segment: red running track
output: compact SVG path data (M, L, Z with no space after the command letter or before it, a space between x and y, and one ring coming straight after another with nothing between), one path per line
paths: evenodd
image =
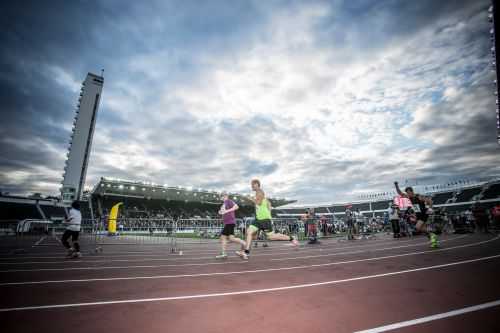
M28 255L0 255L0 320L3 332L46 332L70 330L76 332L221 332L231 330L239 332L355 332L426 317L500 300L500 239L495 235L470 235L452 235L443 237L440 249L431 251L424 236L408 240L383 239L348 242L326 241L316 246L303 246L296 251L283 243L272 243L269 249L256 248L248 263L234 257L222 262L212 259L218 249L214 244L194 244L184 250L184 256L165 254L161 248L114 247L98 255L85 257L78 261L65 260L58 248L47 247ZM497 319L500 306L491 307L399 328L390 332L500 332L500 324Z

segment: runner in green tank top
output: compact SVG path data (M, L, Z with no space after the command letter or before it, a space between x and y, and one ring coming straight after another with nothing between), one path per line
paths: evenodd
M265 198L264 192L260 187L260 181L256 179L251 181L252 190L256 192L255 197L251 199L255 202L256 212L256 217L254 222L247 228L246 237L246 245L244 251L237 251L237 254L244 259L248 259L249 254L252 241L258 234L260 230L263 230L266 234L268 240L279 240L290 241L293 246L298 246L299 244L297 240L290 236L274 232L272 227L271 202Z

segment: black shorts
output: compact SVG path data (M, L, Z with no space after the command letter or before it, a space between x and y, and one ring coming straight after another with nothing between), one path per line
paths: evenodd
M77 242L79 237L79 233L81 232L77 231L65 230L64 235L63 233L62 240L64 241L69 239L70 238L71 238L73 242Z
M262 230L267 233L268 232L272 232L273 230L272 223L270 219L266 219L264 220L255 220L250 224L255 227L260 231L261 230Z
M423 213L416 213L417 220L424 221L422 222L427 222L428 218L428 215Z
M221 235L227 236L234 235L235 224L225 224L223 229L221 233Z

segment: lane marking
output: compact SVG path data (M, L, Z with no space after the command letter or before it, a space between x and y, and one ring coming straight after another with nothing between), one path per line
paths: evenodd
M0 260L32 259L49 259L60 258L61 254L63 256L67 253L63 251L59 252L52 252L42 253L39 255L32 255L24 254L13 256L10 254L0 254ZM119 251L117 252L105 252L105 256L109 254L111 255L106 257L113 257L130 256L126 254L142 255L147 256L147 255L156 256L174 256L177 254L166 253L162 253L159 251ZM188 247L181 249L185 254L196 255L210 253L220 253L220 250L214 250L214 247L220 247L220 242L211 244L214 246L207 247L206 246ZM280 251L285 250L290 247L289 243L282 240L281 244L274 244L272 248L275 250ZM333 247L339 243L337 242L329 241L325 241L325 245L322 247ZM83 248L92 248L95 244L86 244ZM380 242L387 241L390 239L380 239L372 241ZM113 246L119 244L97 244L103 246ZM141 247L148 246L143 244L136 244ZM258 248L254 250L260 251L263 248ZM122 246L128 246L127 244ZM168 244L164 245L168 247ZM206 250L202 249L206 248Z
M80 303L74 303L47 305L6 308L0 309L0 313L18 311L37 310L63 308L105 305L123 304L168 301L177 300L198 299L229 296L248 294L255 294L305 288L312 287L338 284L384 277L400 275L410 273L449 267L488 260L500 258L500 254L490 256L449 263L393 272L356 277L338 280L334 280L321 282L279 287L262 289L246 290L231 292L191 295L153 298L133 299L103 301Z
M305 259L325 257L341 255L348 254L357 254L367 252L372 252L404 248L420 246L429 244L431 242L428 241L424 242L407 245L399 246L377 249L375 249L368 251L355 251L345 252L329 253L320 255L310 256L303 256L297 257L281 258L271 259L271 261L285 261L290 260ZM440 243L446 242L463 238L468 236L464 235L450 239L441 240Z
M83 263L100 263L123 262L131 262L154 261L181 261L198 260L215 259L211 256L209 257L185 258L154 258L132 259L122 259L100 260L71 260L73 259L57 261L42 261L20 262L7 262L0 263L0 265L24 265L31 264L29 265L40 264L52 264ZM424 242L416 243L404 246L391 247L372 250L348 252L343 252L325 255L309 256L306 258L326 256L332 256L346 254L354 254L375 251L379 251L402 248L409 247L414 247L428 244L428 241ZM275 253L268 253L264 254L251 255L254 257L275 256ZM465 235L457 237L443 240L440 242L445 242L463 238L468 236ZM299 259L300 257L293 258L271 259L272 260L290 260ZM292 251L296 251L296 248L292 248ZM282 254L286 255L289 251ZM308 251L306 250L301 252Z
M500 300L496 300L498 301L494 301L468 307L447 312L424 317L415 319L392 324L355 332L353 333L377 333L384 332L401 328L420 324L428 322L433 321L477 311L487 309L493 307L500 306Z
M45 240L46 236L44 236L40 238L33 246L39 246L39 244L43 242Z
M33 269L22 269L6 270L0 271L0 273L7 273L30 272L57 271L83 270L92 270L115 269L119 269L142 268L150 268L173 267L200 266L216 265L235 264L247 263L250 261L237 260L231 261L207 263L201 263L179 264L150 265L119 266L97 266L81 267L59 268Z
M234 261L229 260L221 263L207 263L185 264L171 264L149 265L139 265L117 266L98 266L76 267L54 268L28 269L16 269L0 270L0 273L31 272L53 271L78 270L88 270L111 269L141 268L150 268L173 267L196 266L201 266L217 264L230 264L242 262L240 260ZM79 260L77 261L65 261L61 263L106 263L110 261L87 261ZM338 253L335 255L347 254L351 254L368 253L371 251L356 251L352 252L346 252ZM459 236L461 237L452 238L445 240L448 241L459 239L466 236ZM427 243L423 242L414 244L416 246L424 245ZM43 262L46 263L55 264L59 264L62 262ZM393 248L385 248L385 250ZM213 257L209 257L209 259L213 259ZM475 242L470 244L476 244ZM269 260L275 260L274 258ZM434 252L437 250L433 250Z
M326 249L334 249L361 248L380 245L382 243L393 243L395 239L390 239L386 240L376 240L377 244L372 243L368 244L361 244L353 246L340 247L336 247L337 243L325 245L314 246L314 248L307 248L304 246L300 247L301 252L319 251L323 251ZM138 254L136 252L124 252L123 254L119 252L116 252L112 255L100 255L101 258L122 257L145 257L149 256L153 257L158 256L179 256L176 254L167 253L161 254L154 253L150 254L146 253L142 254ZM0 261L5 260L30 259L60 259L61 257L66 255L66 252L62 252L55 256L27 256L5 257L0 257ZM253 249L252 252L262 252L273 251L273 253L288 252L292 249L289 244L281 245L268 250L263 250L260 248ZM220 250L211 250L195 252L193 251L183 251L186 256L193 256L201 254L214 253L220 253ZM413 239L403 240L396 241L399 243L414 242L418 241L418 237ZM446 239L457 239L465 237L463 236L456 237L450 237ZM128 255L125 253L136 253L133 255Z
M275 271L281 271L319 267L356 263L370 261L376 261L393 258L408 256L447 251L455 249L475 246L491 242L500 238L498 235L497 237L481 242L467 244L441 249L436 249L418 252L414 252L388 256L344 261L330 263L306 265L298 266L275 268L253 270L237 271L189 274L167 275L140 276L130 277L100 278L81 279L59 280L32 281L16 282L10 282L0 283L0 287L9 286L25 285L48 284L76 283L87 282L130 280L163 279L194 277L201 277L226 275L247 274L268 272Z

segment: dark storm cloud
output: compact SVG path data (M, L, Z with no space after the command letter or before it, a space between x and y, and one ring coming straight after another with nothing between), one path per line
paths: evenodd
M442 142L434 148L429 156L424 162L420 172L430 175L440 175L446 178L462 177L475 178L498 175L500 171L499 157L500 147L496 142L496 115L494 109L494 97L492 93L492 86L489 82L467 88L467 95L458 97L453 103L443 102L434 106L424 121L417 124L414 130L421 135L423 139L430 136L443 136ZM463 115L464 121L450 119L454 117L459 117ZM458 110L457 105L463 107Z
M78 93L57 82L56 74L50 70L51 66L57 66L81 83L89 70L98 74L101 68L106 68L106 81L112 82L117 79L147 82L143 76L127 77L129 59L133 56L163 47L184 48L186 54L208 47L217 47L218 36L224 32L235 39L239 31L255 20L256 14L250 3L243 3L226 6L215 1L203 3L188 1L179 6L176 2L154 1L146 5L133 2L113 1L27 1L3 3L0 12L0 42L2 46L0 57L0 91L2 126L0 130L0 151L3 157L2 172L8 172L20 167L33 172L33 166L48 165L62 171L63 164L54 165L51 155L32 147L28 148L15 144L15 140L39 139L57 146L63 155L66 151L66 146L70 133L62 125L71 123ZM106 128L118 128L110 133L116 141L125 139L124 130L120 128L128 122L117 113L111 113L101 110L99 117L100 125ZM178 60L179 72L189 72L189 56ZM225 38L225 48L232 44ZM44 176L38 173L35 178ZM109 87L105 87L104 95Z
M54 64L80 72L83 65L81 57L95 59L86 51L91 48L89 31L84 28L84 21L93 24L98 15L85 16L85 13L97 7L88 2L53 1L49 3L31 1L29 2L3 4L0 13L0 42L2 46L0 57L1 70L0 81L0 92L2 125L0 133L1 172L5 175L19 170L32 173L27 177L23 177L17 184L20 191L32 190L40 182L48 179L41 166L58 170L58 177L62 176L63 156L66 151L70 132L64 126L72 121L78 93L60 85L54 79L55 74L50 71L50 65ZM51 174L50 180L55 184L50 190L44 185L43 190L55 191L60 180ZM59 155L46 147L47 143L60 151ZM12 179L6 179L1 184L15 184Z
M440 19L445 19L450 17L464 19L472 13L485 10L489 5L488 1L465 0L443 1L426 0L418 1L345 1L334 11L317 24L317 29L320 37L317 41L322 44L334 41L347 44L350 51L358 50L359 54L350 54L355 57L363 57L364 52L383 48L390 44L411 36L431 25Z

